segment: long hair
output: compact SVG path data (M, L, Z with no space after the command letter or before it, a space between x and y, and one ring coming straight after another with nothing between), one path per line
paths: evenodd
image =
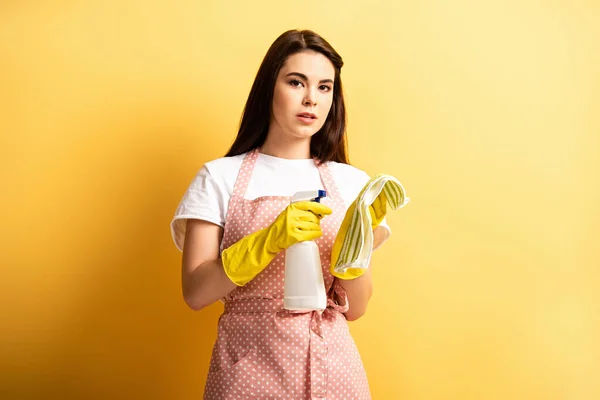
M346 116L340 72L344 62L341 57L326 40L311 30L289 30L280 35L269 48L259 68L245 106L242 116L237 136L226 156L233 156L245 153L261 146L265 142L269 127L274 89L277 77L281 68L289 56L304 50L312 50L320 53L327 57L333 65L335 71L333 97L332 105L326 120L321 129L312 137L310 146L311 156L316 158L321 162L334 161L348 164L346 145Z

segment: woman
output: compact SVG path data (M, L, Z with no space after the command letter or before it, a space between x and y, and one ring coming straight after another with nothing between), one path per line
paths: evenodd
M182 282L184 299L192 309L199 310L218 300L224 301L224 313L219 319L217 340L214 347L204 395L204 399L303 399L316 398L339 399L371 399L364 367L346 323L364 315L372 290L370 271L351 281L334 278L329 271L332 246L346 211L369 178L366 173L348 164L345 146L345 110L340 73L343 62L338 53L321 37L314 32L292 30L282 34L270 47L260 67L248 98L236 140L225 157L206 163L200 170L183 197L171 225L174 242L183 253ZM292 313L283 309L284 249L302 240L314 240L319 246L329 304L325 311ZM312 202L289 203L295 191L326 189L327 197L321 204ZM375 230L376 242L382 243L389 235L389 229L383 220Z

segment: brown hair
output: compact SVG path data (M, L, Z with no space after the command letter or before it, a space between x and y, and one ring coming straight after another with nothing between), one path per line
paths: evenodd
M332 63L335 71L333 97L332 105L324 125L311 139L310 151L312 156L323 162L332 161L343 163L348 163L345 132L346 126L346 115L340 73L343 63L342 58L325 39L314 32L309 30L289 30L280 35L269 48L259 68L245 106L237 136L226 156L233 156L245 153L259 147L265 142L269 126L275 83L280 70L289 56L304 50L312 50L320 53L327 57Z

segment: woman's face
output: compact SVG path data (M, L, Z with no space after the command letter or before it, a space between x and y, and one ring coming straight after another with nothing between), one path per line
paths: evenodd
M269 129L270 133L286 136L290 139L302 139L311 138L323 126L328 115L333 101L333 88L335 73L333 64L322 54L311 50L307 50L292 55L288 58L280 70L275 84L270 125Z

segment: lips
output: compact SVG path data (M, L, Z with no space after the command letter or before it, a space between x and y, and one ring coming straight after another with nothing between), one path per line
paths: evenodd
M314 119L317 119L316 115L311 113L301 113L296 115L298 116L298 117Z

